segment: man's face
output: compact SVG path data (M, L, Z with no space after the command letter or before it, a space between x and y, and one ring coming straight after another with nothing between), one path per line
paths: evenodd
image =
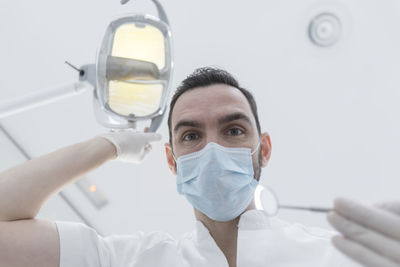
M209 86L195 89L186 92L179 97L174 108L171 119L171 140L172 144L166 144L166 150L168 163L172 172L176 175L176 166L172 154L172 150L176 158L191 153L198 151L205 147L210 141L226 147L244 147L249 148L253 151L261 140L261 144L257 152L253 154L253 166L255 173L255 177L259 177L260 167L264 167L268 162L270 150L270 143L268 134L264 133L260 137L257 131L256 123L249 104L246 98L237 88L222 84L217 84Z

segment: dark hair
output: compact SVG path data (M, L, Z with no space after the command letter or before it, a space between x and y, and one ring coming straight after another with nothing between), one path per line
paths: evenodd
M170 106L168 117L169 139L170 144L172 145L172 141L171 120L173 109L179 97L186 92L195 89L195 88L209 86L215 84L225 84L236 88L241 91L246 98L250 106L255 119L256 124L259 135L261 134L261 130L257 110L257 106L253 96L249 91L239 86L238 82L231 74L224 70L218 68L212 67L206 67L197 69L185 79L182 82L177 88L173 96L171 101Z

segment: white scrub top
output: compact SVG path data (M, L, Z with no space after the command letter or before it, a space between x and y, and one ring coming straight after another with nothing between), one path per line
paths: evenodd
M79 223L63 222L56 222L60 239L60 267L131 267L172 266L176 267L199 266L229 267L225 256L216 244L206 227L198 220L195 231L184 235L181 239L177 240L165 233L159 232L146 233L140 232L134 235L117 235L106 237L99 236L95 230ZM360 266L339 253L331 244L330 238L335 232L314 228L308 228L298 224L290 224L275 217L270 219L263 211L251 210L242 214L238 226L237 259L237 267L265 266L272 267L321 267L330 266L351 267Z

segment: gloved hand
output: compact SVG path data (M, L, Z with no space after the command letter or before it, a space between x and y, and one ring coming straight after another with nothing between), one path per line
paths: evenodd
M372 207L373 206L365 206L349 199L337 198L334 204L334 211L328 214L328 221L344 236L335 236L332 240L335 247L348 256L365 266L372 267L400 267L400 202L396 202L386 203Z
M161 135L157 133L149 132L141 133L128 130L124 131L111 132L99 136L106 139L114 145L117 151L117 159L121 161L135 163L140 163L144 158L151 150L151 146L150 142L161 141Z

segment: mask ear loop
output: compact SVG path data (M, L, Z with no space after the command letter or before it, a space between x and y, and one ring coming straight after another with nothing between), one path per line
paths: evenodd
M171 148L171 152L174 160L175 170L177 172L178 172L177 165L177 159L175 155L174 154L174 153L172 149L172 145Z
M258 149L260 147L261 141L259 141L256 147L251 153L252 156Z

